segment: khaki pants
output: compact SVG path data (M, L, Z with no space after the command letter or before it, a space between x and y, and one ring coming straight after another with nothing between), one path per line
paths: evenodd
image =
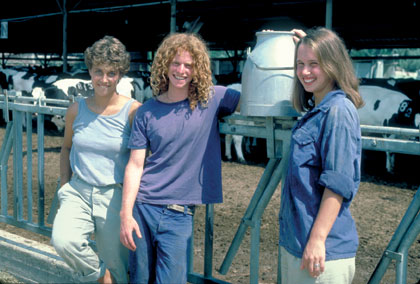
M119 214L121 206L122 192L121 184L99 187L93 186L83 181L77 177L73 177L70 182L61 187L58 192L58 197L61 204L54 221L51 241L57 252L79 277L81 282L93 282L104 275L106 267L118 283L127 283L128 251L120 242L119 234L120 228L120 219ZM90 239L92 232L96 243L97 253L92 249Z
M351 258L326 261L325 264L325 270L319 277L315 278L311 277L308 271L300 269L301 262L301 258L296 257L287 252L288 251L281 246L281 284L286 284L351 284L355 273L355 257Z

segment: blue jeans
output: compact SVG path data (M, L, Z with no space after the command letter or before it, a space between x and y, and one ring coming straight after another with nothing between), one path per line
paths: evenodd
M165 283L182 284L187 282L188 252L192 235L193 221L193 216L168 209L163 205L153 205L149 204L135 203L133 210L133 215L139 226L143 238L138 238L134 232L133 237L137 247L135 252L130 251L129 265L130 283Z

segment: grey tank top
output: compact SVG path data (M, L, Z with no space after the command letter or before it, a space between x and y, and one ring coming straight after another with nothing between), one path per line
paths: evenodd
M70 162L73 173L77 175L83 180L88 183L95 186L104 186L123 182L125 167L128 161L130 152L127 146L131 131L129 120L129 111L134 99L129 100L118 113L107 116L94 113L88 107L85 99L79 101L78 113L73 123L73 131L72 146L70 154Z

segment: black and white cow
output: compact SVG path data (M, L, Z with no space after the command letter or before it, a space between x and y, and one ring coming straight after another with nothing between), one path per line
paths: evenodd
M366 105L358 110L361 125L384 126L407 128L419 128L420 124L420 112L417 101L414 96L414 100L402 92L394 83L395 79L376 79L370 80L363 79L359 87L359 91ZM386 152L386 168L389 173L394 173L395 154Z
M48 99L75 100L93 95L94 90L91 81L86 74L77 74L76 77L60 79L47 86L41 87L35 87L32 92L32 97L37 98L43 96ZM141 72L130 72L122 78L117 86L117 92L125 96L133 98L141 102L145 101L151 97L151 93L147 88L148 76ZM51 118L52 121L60 132L64 129L65 123L64 117L56 115Z
M11 68L0 68L0 73L2 78L4 78L1 81L1 86L3 90L8 90L12 89L13 85L13 75L15 75L18 71L17 69Z
M3 90L8 90L8 82L6 74L4 73L0 70L0 92L1 94Z
M420 81L416 80L377 79L362 79L359 90L365 102L365 106L359 109L359 113L361 124L375 126L384 126L412 128L419 128L420 124ZM245 156L242 150L243 141L244 137L237 135L225 135L225 154L228 159L232 159L231 148L232 141L239 161L245 161ZM392 173L394 168L395 155L391 153L387 153L386 168L388 172ZM240 84L232 84L231 87L241 91ZM250 144L246 144L245 149L249 148Z
M249 162L248 160L258 163L264 163L266 159L266 146L265 139L258 139L254 137L245 137L241 135L229 134L225 134L225 155L228 160L231 161L233 160L232 149L232 143L238 162L245 164ZM241 92L242 88L240 83L235 83L227 86L228 87ZM248 125L255 125L254 121L241 121L241 123ZM231 124L236 122L231 120Z
M66 74L61 74L57 73L53 74L36 73L32 69L25 67L20 68L10 68L0 69L0 73L5 74L7 82L7 87L6 89L10 90L21 91L23 95L30 95L35 87L47 85L52 83L58 79L63 76L69 76Z
M232 154L231 150L232 142L238 159L240 163L246 163L242 150L242 148L243 136L239 135L227 134L225 136L225 154L226 158L230 161L232 160ZM240 83L236 83L226 86L229 88L231 88L240 92L241 92L242 88Z

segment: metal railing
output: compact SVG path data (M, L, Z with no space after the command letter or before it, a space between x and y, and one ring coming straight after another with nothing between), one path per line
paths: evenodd
M0 156L1 188L0 221L21 228L37 233L48 236L51 234L51 227L46 225L45 214L44 154L44 123L46 115L59 115L64 116L70 101L54 100L49 100L41 97L37 99L23 96L21 92L9 91L5 91L5 95L0 95L0 107L3 111L3 115L7 124L5 134L1 148ZM37 128L37 185L34 187L32 176L33 172L32 159L33 152L32 127L32 121L34 114L36 114ZM8 161L11 154L13 149L13 195L10 199L13 201L9 203L8 188ZM25 125L31 127L26 127L26 194L24 194L23 175L24 164L23 141L23 129ZM37 195L36 205L37 219L33 219L34 204L33 195ZM12 214L9 214L9 206L13 206ZM62 107L56 106L49 106L46 104L62 105ZM12 113L13 120L8 116ZM26 204L26 218L24 215L25 209ZM33 187L37 190L34 192Z
M21 92L6 91L4 95L0 94L0 108L3 112L7 124L4 138L2 143L0 155L1 187L0 221L29 231L51 237L52 228L46 224L52 224L58 207L57 191L59 187L58 180L53 200L46 221L45 214L44 153L44 136L45 132L44 125L46 115L57 115L64 116L70 103L73 99L67 101L46 99L41 97L36 99L22 96ZM206 205L205 234L204 275L194 272L193 267L193 244L194 238L191 239L190 262L188 269L188 282L193 283L229 283L212 277L213 261L213 204ZM37 182L36 191L33 193L32 168L33 143L32 138L32 123L33 115L36 115L37 125ZM9 199L8 171L8 160L13 152L13 196ZM24 125L31 126L26 128L26 170L26 194L24 192L23 176L24 162L23 145ZM35 201L38 218L34 220L32 211ZM35 192L38 197L36 201L31 200ZM9 111L12 112L13 120L9 118ZM26 195L26 202L24 196Z
M0 96L0 107L7 123L5 136L0 151L1 189L0 221L9 224L47 236L51 236L51 227L45 224L51 224L58 206L57 197L54 197L47 220L45 220L44 147L44 124L46 115L57 115L64 116L71 101L51 100L44 98L31 98L22 96L19 92L10 91ZM245 213L243 218L239 222L238 230L219 270L220 274L226 274L230 266L248 227L251 228L250 283L258 283L260 228L262 214L284 175L288 160L281 157L287 156L289 146L291 129L296 122L296 118L286 117L249 117L235 114L224 118L220 123L220 133L233 134L266 139L267 147L267 155L270 159ZM420 130L388 127L376 127L361 125L363 149L382 151L391 151L397 153L420 155ZM206 205L205 236L204 275L194 273L192 264L193 248L190 252L191 261L190 263L188 281L192 283L228 283L212 277L213 261L213 204ZM24 200L23 169L23 125L32 126L32 120L35 113L37 122L37 181L36 192L38 197L36 201L38 218L34 220L32 212L34 204L33 200L32 161L32 127L26 127L27 165L26 204ZM8 160L11 154L13 149L13 201L9 203L7 178L8 170ZM401 139L382 137L386 135L398 135ZM13 113L13 120L8 119L9 111ZM13 206L11 215L9 213L9 206ZM26 205L26 218L23 210Z
M245 213L227 253L219 270L220 274L226 274L240 245L247 228L251 228L250 277L250 283L258 283L258 271L261 216L276 188L284 176L287 165L287 159L283 159L278 163L281 156L287 157L291 129L295 122L292 118L254 117L247 117L235 114L224 118L225 122L220 123L220 133L231 134L262 138L267 139L267 154L270 159L265 171ZM374 284L379 282L392 259L396 259L398 263L397 270L397 284L405 283L407 266L408 249L420 232L420 209L420 188L409 208L394 237L383 256L369 283ZM405 154L420 155L420 129L414 129L361 125L362 137L362 148L366 150L385 151ZM277 283L281 283L280 252L279 247L278 258L278 264ZM398 137L399 138L385 138L390 135Z

